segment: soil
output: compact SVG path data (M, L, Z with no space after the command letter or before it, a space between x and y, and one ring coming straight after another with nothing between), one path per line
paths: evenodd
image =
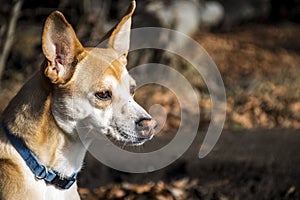
M167 167L155 172L140 174L123 173L107 167L103 165L89 154L86 159L86 165L80 176L79 185L89 189L81 190L84 199L173 199L203 199L207 200L218 199L239 199L243 200L262 199L300 199L300 171L299 169L300 159L297 155L300 149L298 142L300 138L299 131L290 129L275 129L271 130L257 130L233 132L224 130L217 144L209 155L202 159L197 157L202 138L205 133L204 129L200 131L193 144L181 158ZM146 149L167 139L168 138L158 138L157 141L150 142L143 147ZM121 193L120 197L110 197L112 191L117 191ZM173 194L174 187L178 191L180 195ZM141 192L135 185L145 188ZM128 189L128 183L132 185ZM159 190L156 188L164 188Z

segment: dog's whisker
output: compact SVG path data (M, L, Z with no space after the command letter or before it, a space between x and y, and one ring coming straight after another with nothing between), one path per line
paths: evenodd
M126 140L123 144L122 149L126 149L125 148L127 144Z

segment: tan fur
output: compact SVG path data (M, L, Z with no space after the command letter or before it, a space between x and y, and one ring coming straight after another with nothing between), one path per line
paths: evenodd
M24 188L24 181L22 172L19 166L14 162L11 159L7 158L8 159L2 158L4 159L0 159L0 167L1 165L0 174L1 178L0 187L1 192L0 195L0 199L11 199L15 196L12 196L20 192L19 188L20 189ZM21 199L21 196L16 196L20 199Z
M129 40L129 33L124 34L119 32L129 32L131 21L131 17L135 8L135 2L133 1L127 13L117 26L111 32L109 37L108 48L103 49L91 48L83 48L76 36L74 30L61 13L56 11L49 16L45 24L42 39L42 44L45 60L40 71L35 74L23 87L6 108L1 118L6 124L11 133L21 138L32 152L37 155L38 159L46 166L58 171L63 175L69 176L75 171L80 171L83 158L73 161L76 163L71 163L68 156L76 153L76 146L80 146L78 136L73 133L72 129L68 130L69 126L63 127L56 118L58 114L55 111L63 112L59 114L69 114L64 112L64 104L58 106L61 110L55 108L59 102L59 97L67 99L70 95L79 99L84 95L83 91L113 87L108 83L100 82L106 77L114 77L115 81L120 81L126 70L125 66L129 43L123 44L122 40ZM23 199L79 199L76 183L69 190L63 191L59 190L52 186L48 185L42 180L36 180L34 176L24 161L10 143L6 137L2 129L0 129L0 200ZM98 106L103 109L110 103L105 103Z

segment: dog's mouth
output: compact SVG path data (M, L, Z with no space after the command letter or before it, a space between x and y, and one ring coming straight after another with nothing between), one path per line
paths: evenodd
M143 144L147 141L152 139L154 135L154 134L151 133L151 134L145 137L140 137L133 135L122 132L121 134L120 132L121 141L123 141L127 143L128 143L128 145L138 146Z
M123 145L130 146L138 146L143 144L147 141L151 140L154 137L155 133L155 129L153 128L151 128L146 131L147 130L139 131L134 131L130 129L129 130L126 126L122 126L115 124L116 125L112 126L113 128L107 136L112 139L116 142L120 144L123 143Z

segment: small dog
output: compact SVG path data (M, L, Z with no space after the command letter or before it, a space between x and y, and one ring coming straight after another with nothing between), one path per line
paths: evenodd
M21 199L79 199L76 182L76 177L81 168L86 151L83 145L76 127L78 123L84 124L96 130L98 134L105 134L118 140L135 145L140 145L153 137L156 121L139 105L133 99L135 83L128 73L126 67L130 38L131 18L135 8L135 1L132 2L127 12L121 20L106 36L108 42L105 48L84 48L77 38L73 29L60 12L53 12L47 19L45 23L42 38L42 47L45 59L40 71L35 74L22 88L6 108L1 118L2 126L0 133L0 199L4 200Z

